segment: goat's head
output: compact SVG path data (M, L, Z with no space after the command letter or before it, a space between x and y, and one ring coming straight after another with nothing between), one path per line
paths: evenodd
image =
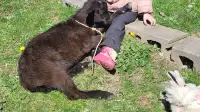
M84 5L79 11L79 15L85 15L84 18L86 20L83 20L85 24L87 24L89 26L93 26L93 27L97 25L98 24L106 25L104 24L108 22L106 21L109 21L109 17L110 17L107 6L107 4L106 0L89 0L87 1L86 1Z

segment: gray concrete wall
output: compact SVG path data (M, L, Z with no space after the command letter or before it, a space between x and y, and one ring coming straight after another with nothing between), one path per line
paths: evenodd
M82 7L85 2L86 1L88 0L62 0L63 3L71 5L77 7Z

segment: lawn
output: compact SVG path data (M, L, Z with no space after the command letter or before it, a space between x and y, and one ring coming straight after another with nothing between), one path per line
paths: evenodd
M57 23L65 20L73 14L75 13L76 9L64 5L58 0L29 0L29 4L24 0L1 0L0 3L0 76L0 111L9 112L86 112L164 112L163 108L159 100L163 82L167 80L166 73L167 71L176 69L174 63L167 61L162 57L159 56L159 50L155 46L151 46L140 43L133 37L126 35L126 37L122 44L122 48L117 61L117 72L114 76L99 67L95 67L95 74L91 76L92 70L87 68L83 73L77 75L74 80L78 87L84 90L99 89L106 90L114 93L115 95L111 100L98 100L94 99L70 101L64 95L59 92L54 91L47 94L39 93L31 93L25 90L20 86L17 71L17 61L21 53L19 49L20 45L26 45L31 38L41 32L45 31L53 25ZM200 0L194 0L191 2L187 2L190 0L154 0L154 13L158 23L169 27L174 28L193 34L199 33L200 25ZM181 71L186 78L188 82L192 82L200 85L200 74L187 70L185 71ZM158 12L164 12L166 16L160 16Z

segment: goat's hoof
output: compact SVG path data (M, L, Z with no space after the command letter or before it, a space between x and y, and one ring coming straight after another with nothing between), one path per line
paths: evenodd
M109 92L104 91L103 93L102 91L102 94L100 98L101 99L112 99L112 98L114 94Z
M111 99L113 95L112 93L106 91L96 90L94 91L90 91L88 94L90 98L103 99Z

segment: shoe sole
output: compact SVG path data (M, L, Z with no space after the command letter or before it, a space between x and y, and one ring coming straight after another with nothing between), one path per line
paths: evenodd
M96 60L95 61L96 63L107 70L113 70L115 68L113 67L114 68L109 67L109 65L104 62L103 62Z

